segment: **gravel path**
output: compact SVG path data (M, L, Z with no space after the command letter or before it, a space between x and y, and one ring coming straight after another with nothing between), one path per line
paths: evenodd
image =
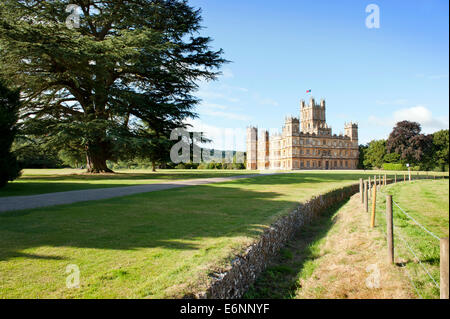
M88 201L106 199L136 194L170 189L191 186L224 182L239 179L270 175L275 175L281 173L275 173L271 174L262 174L240 175L236 176L187 180L173 181L163 183L142 185L121 187L82 190L62 192L42 194L38 195L4 197L0 198L0 213L10 211L29 209L44 207Z

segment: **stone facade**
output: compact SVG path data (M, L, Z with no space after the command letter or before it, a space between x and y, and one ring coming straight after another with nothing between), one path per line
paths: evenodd
M332 134L332 129L326 124L326 111L325 100L321 100L317 105L312 97L308 105L302 100L300 104L300 112L301 122L298 118L287 117L281 133L270 136L264 129L258 137L258 129L254 127L247 127L247 169L257 169L261 170L270 169L294 170L309 169L356 169L359 157L358 144L358 125L350 122L345 124L345 134L341 135Z

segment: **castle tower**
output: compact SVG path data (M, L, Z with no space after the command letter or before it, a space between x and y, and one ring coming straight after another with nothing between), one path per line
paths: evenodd
M344 126L345 132L345 136L351 137L350 138L351 140L355 142L356 140L356 144L357 146L358 138L358 124L356 124L351 122L349 123L345 123L345 128Z
M326 118L325 113L326 109L325 104L325 100L321 99L320 104L316 104L314 99L312 96L309 103L307 106L303 100L301 100L300 113L300 118L301 132L306 133L312 133L319 134L319 130L326 127Z
M246 145L247 151L246 168L249 170L256 170L257 168L257 162L258 140L258 129L255 127L248 127L247 130L247 134Z
M285 135L288 136L292 136L299 133L299 119L291 116L285 118Z
M269 132L266 130L262 130L258 138L257 147L257 169L260 170L268 169L270 164L269 159L269 149L270 145L269 140Z

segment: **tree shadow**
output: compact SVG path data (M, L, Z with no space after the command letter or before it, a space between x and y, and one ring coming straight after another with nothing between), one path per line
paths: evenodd
M307 267L308 262L312 261L320 257L320 253L313 244L326 236L335 223L333 216L336 212L348 202L348 199L334 205L325 211L315 220L310 225L306 225L299 230L296 234L280 251L269 263L265 271L258 277L256 281L248 290L243 298L246 299L287 299L294 298L297 290L301 287L299 281L301 274L307 274L312 270Z
M110 199L28 210L7 212L0 214L0 262L19 256L31 259L46 258L27 250L42 247L71 247L116 250L133 250L158 247L174 250L196 250L204 248L203 241L213 238L227 238L243 236L258 236L272 220L274 214L280 210L293 208L297 203L278 199L282 194L275 192L258 192L239 188L207 185L203 185L134 195ZM54 257L63 259L65 255Z
M165 180L169 181L199 179L219 177L227 177L246 175L249 172L224 171L214 171L208 172L191 170L192 172L174 170L173 172L135 173L91 174L31 175L23 176L16 182L10 182L4 187L0 189L0 197L21 196L44 194L47 193L89 189L108 188L143 185L147 179L149 184L153 184L159 180ZM127 183L120 183L120 181L127 181ZM136 183L130 182L136 180Z

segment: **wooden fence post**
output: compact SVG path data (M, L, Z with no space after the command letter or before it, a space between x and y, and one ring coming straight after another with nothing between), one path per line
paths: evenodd
M387 195L386 198L386 222L387 232L388 254L388 259L391 264L395 263L394 262L394 247L393 226L393 220L392 199L392 195Z
M387 184L387 176L388 175L384 174L384 186L388 185Z
M375 224L375 218L376 206L376 202L377 188L375 187L373 188L372 205L372 209L371 222L370 227L373 228L374 228Z
M368 198L370 198L370 194L371 194L370 192L372 187L371 178L369 175L368 184L368 189L367 187L368 193Z
M395 172L394 179L394 183L397 183L397 175Z
M406 174L404 174L404 183L406 180Z
M449 299L449 239L448 237L446 238L441 238L440 241L440 298L443 299Z
M363 180L361 177L359 183L359 188L361 203L365 202L364 201L363 192Z
M364 202L365 212L368 213L368 200L369 188L368 183L366 180L364 183Z

